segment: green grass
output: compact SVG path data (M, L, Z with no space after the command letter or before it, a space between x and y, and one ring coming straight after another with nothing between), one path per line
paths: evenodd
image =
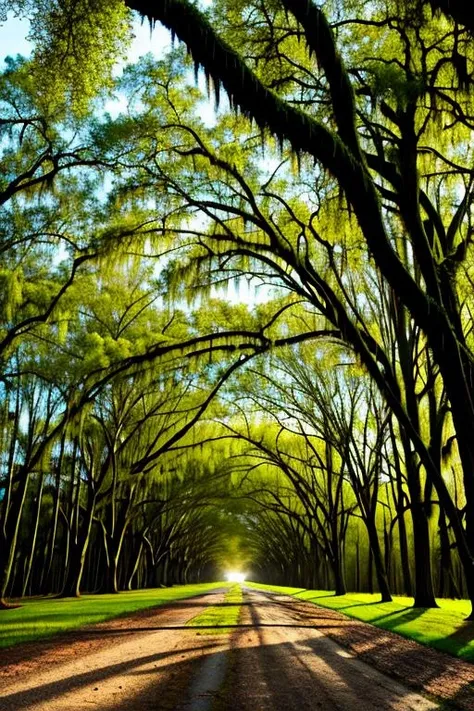
M239 619L243 596L241 586L235 583L224 596L224 606L212 606L189 621L187 625L191 627L203 627L208 629L203 629L197 632L198 635L228 633L231 629L227 625L236 625Z
M245 583L250 587L286 594L304 600L341 612L348 616L397 633L403 636L470 662L474 662L474 622L466 622L465 618L470 614L471 606L469 600L438 599L439 609L413 608L413 598L398 596L390 603L381 603L379 594L350 593L343 596L336 596L326 591L304 590L298 588L271 586L254 583Z
M21 600L21 608L0 611L0 649L28 641L37 640L86 625L97 623L140 610L195 596L219 587L228 587L229 583L204 583L206 584L186 585L136 591L123 592L117 595L110 594L100 595L85 595L79 598L69 598L59 599L50 597Z

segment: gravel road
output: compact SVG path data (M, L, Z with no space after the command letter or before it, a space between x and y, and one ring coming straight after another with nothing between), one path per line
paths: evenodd
M203 634L196 628L185 627L185 623L210 605L225 604L222 590L213 593L149 610L33 645L24 645L4 652L0 665L0 710L73 711L96 708L102 711L132 711L153 710L188 711L298 711L305 710L338 711L424 711L441 707L433 699L433 693L461 709L474 709L474 667L406 641L400 637L348 619L338 613L295 601L287 597L246 590L239 625L229 634ZM439 680L444 673L453 686L431 687L427 680ZM400 661L405 654L408 671L400 675ZM379 649L381 634L384 640L383 651Z

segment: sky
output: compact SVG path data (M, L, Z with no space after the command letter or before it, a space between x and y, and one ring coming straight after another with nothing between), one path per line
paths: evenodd
M168 31L157 25L152 34L148 24L135 20L133 28L135 37L130 48L128 62L134 62L141 56L149 52L158 55L170 47L170 37ZM27 56L31 51L31 43L26 39L29 27L29 23L25 20L21 20L10 15L6 23L0 24L0 59L2 64L6 56L20 54Z
M171 46L171 38L169 32L158 24L151 33L148 22L142 22L137 18L133 25L134 37L127 58L127 62L132 63L137 61L139 57L150 52L158 58L164 54ZM0 70L2 69L5 57L20 54L27 57L32 52L32 45L28 40L29 23L25 20L21 20L10 14L6 22L0 25ZM231 284L226 294L215 292L212 296L220 296L233 303L256 303L268 300L268 287L255 288L256 284L248 284L244 279L239 285ZM199 111L201 119L210 126L215 122L215 110L213 96L207 101L203 101ZM118 96L116 100L108 100L104 108L110 115L115 115L124 109L123 102ZM202 6L208 6L212 0L201 0ZM205 86L204 77L200 77L200 85ZM226 105L224 100L221 105L221 110Z
M143 55L150 53L159 58L171 48L171 40L170 33L158 23L151 33L149 23L141 21L138 17L133 24L133 31L134 37L127 56L126 63L134 63ZM32 50L32 45L28 40L29 23L25 20L21 20L10 14L6 23L0 24L0 70L6 57L19 55L28 56ZM200 115L204 122L211 126L215 121L214 100L204 101L200 109ZM105 106L105 110L112 115L115 115L124 108L123 103L119 98L113 101L108 101ZM200 77L200 85L203 89L205 84L204 77ZM204 0L203 5L208 5L210 0Z
M6 56L14 56L18 54L28 55L30 51L30 44L26 39L26 35L28 31L28 23L10 16L6 23L0 24L0 57L2 64Z
M166 50L170 45L170 34L158 24L151 35L149 26L147 22L142 23L138 18L134 25L135 38L132 44L128 58L128 62L135 62L139 57L148 52L159 54L160 50ZM28 22L14 17L11 12L6 23L0 24L0 60L2 64L6 56L19 54L28 55L31 50L31 45L26 38L28 31ZM200 4L204 7L209 6L213 0L201 0Z

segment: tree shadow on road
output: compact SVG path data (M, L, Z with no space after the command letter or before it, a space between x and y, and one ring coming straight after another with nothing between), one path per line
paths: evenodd
M157 665L161 660L170 659L165 665L161 664L158 670L162 671L175 666L183 666L182 658L196 651L202 652L211 650L217 643L210 638L185 650L175 649L163 652L159 652L103 667L98 668L44 684L40 684L24 691L2 695L2 708L9 709L34 709L39 704L51 703L59 699L66 694L84 687L91 687L91 691L100 692L100 684L117 675L129 674L145 665L153 664ZM188 662L195 663L194 656ZM155 704L153 708L157 708L155 699Z
M336 706L341 709L360 708L351 704L364 693L372 694L363 709L394 709L395 698L408 692L401 687L399 692L385 689L383 683L378 691L367 685L367 675L359 665L354 671L353 653L370 665L376 658L379 669L381 661L389 659L392 676L401 682L409 683L407 668L413 669L413 655L389 646L385 630L371 630L370 643L363 649L349 654L337 644L327 644L306 625L265 623L252 611L251 623L238 625L231 639L242 640L230 649L223 649L223 643L216 638L190 639L188 645L154 653L93 669L52 682L40 684L26 691L2 695L2 708L10 711L37 708L40 703L64 711L72 709L68 704L68 693L84 689L90 702L103 711L141 711L155 709L162 711L205 711L227 709L234 711L273 710L298 711L335 708L330 685L320 680L313 672L308 673L314 660L321 662L323 668L337 674L339 699ZM443 708L474 708L474 682L463 683L461 679L452 694L447 696ZM440 655L439 665L434 671L432 665L423 668L423 655L418 652L417 678L420 687L430 681L435 674L442 674L451 660ZM286 627L296 630L306 628L306 632L290 641L281 642L281 635L273 637L271 627ZM115 676L125 678L125 683L119 680L112 700L108 697L101 700L101 687ZM344 632L340 641L350 641L351 627L333 625L331 629ZM143 678L143 689L130 693L135 686L133 681L127 686L128 679ZM222 678L227 667L228 672L224 684ZM194 628L185 627L193 634Z
M228 711L299 710L334 709L334 703L327 689L309 669L317 658L330 673L336 668L341 688L346 690L347 700L340 708L351 708L358 693L360 699L363 672L354 675L354 656L405 684L420 688L438 688L445 708L474 709L474 681L469 673L456 676L458 660L402 639L390 632L343 616L340 612L320 607L305 609L291 600L282 602L246 604L242 622L235 626L230 639L244 641L226 649L226 638L196 637L197 626L178 624L74 630L74 639L90 640L102 636L121 643L127 636L159 631L186 630L189 634L176 638L173 648L102 666L46 683L24 691L3 695L1 705L5 710L36 709L40 704L64 711L72 711L67 702L69 692L84 690L89 702L104 711L141 711L145 709L204 711ZM416 619L425 609L406 608L380 617L389 630L392 623ZM107 682L109 690L115 676L131 680L128 687L118 680L113 700L100 700L101 687ZM474 623L467 623L453 635L460 646L472 639ZM394 708L388 696L381 698L379 709ZM216 682L226 665L230 671L226 683ZM208 668L208 681L196 685L193 680L202 678L202 668ZM343 646L321 643L321 632ZM162 635L155 635L151 645L162 647ZM137 686L133 682L138 676L143 680L143 687L133 693ZM248 680L232 671L234 667L248 674ZM266 613L270 606L275 610L275 622ZM363 693L371 694L369 685ZM443 692L444 679L449 683ZM67 645L68 635L63 640Z

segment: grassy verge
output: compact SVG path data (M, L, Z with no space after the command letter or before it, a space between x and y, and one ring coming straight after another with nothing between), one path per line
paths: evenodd
M203 612L190 620L187 625L191 627L203 628L196 633L200 635L209 634L218 634L227 633L232 629L226 626L231 625L236 625L239 619L243 596L241 586L237 584L231 587L224 597L224 605L211 606Z
M85 595L80 598L57 599L53 598L38 598L21 600L22 606L16 609L0 611L0 648L8 647L24 642L40 639L83 626L96 623L144 609L195 596L219 587L228 587L228 583L207 583L203 584L175 586L169 588L162 588L123 592L117 595L108 594L102 595Z
M403 636L470 662L474 662L474 622L466 622L465 617L470 613L470 602L465 600L438 599L439 609L413 608L413 598L395 596L392 603L379 603L380 596L376 594L355 593L337 597L327 591L305 590L298 588L271 586L253 583L245 583L250 587L289 595L328 608L339 611L348 616L397 633Z

